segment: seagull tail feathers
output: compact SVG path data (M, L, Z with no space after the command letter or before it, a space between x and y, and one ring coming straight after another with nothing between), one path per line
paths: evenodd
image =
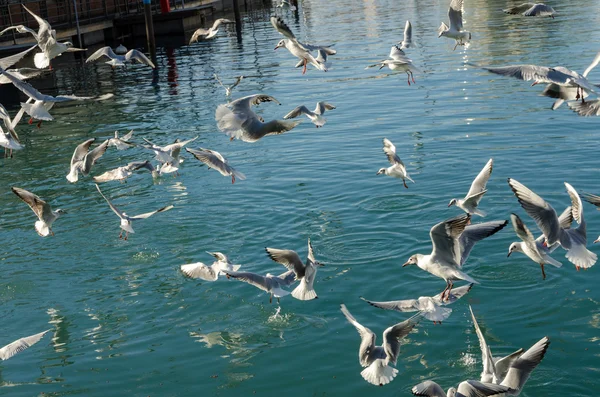
M384 361L379 359L380 360L375 360L372 364L361 372L361 376L368 382L374 385L384 385L390 383L394 379L398 372L398 370L385 364Z
M45 237L49 235L50 233L50 228L43 222L39 220L35 222L35 228L37 232L40 236Z
M301 278L299 285L291 292L293 297L299 300L312 300L318 298L317 294L312 285L310 285L307 283L305 278Z

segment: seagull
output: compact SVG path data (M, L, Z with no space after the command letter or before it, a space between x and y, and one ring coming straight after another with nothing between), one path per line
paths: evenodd
M417 254L412 255L402 266L414 265L446 281L447 287L442 293L442 300L444 300L444 295L447 291L445 300L448 300L453 287L453 280L464 280L470 283L480 284L477 281L461 270L476 242L492 235L505 227L508 221L494 221L477 224L469 225L471 217L469 214L463 214L441 222L433 226L430 231L430 235L433 245L431 254L427 255Z
M148 167L149 163L148 161L139 161L137 162L131 162L126 165L106 172L98 176L92 178L95 183L100 183L118 180L123 182L135 171L141 168L146 168L152 170Z
M45 334L51 330L47 330L40 333L26 337L21 338L1 348L0 349L0 360L4 361L25 350L38 342L43 338Z
M306 263L303 263L296 251L271 248L265 248L268 255L272 260L285 266L288 270L292 270L295 274L296 280L300 280L299 285L292 292L292 296L299 300L312 300L318 298L313 286L318 266L325 266L315 259L311 242L309 237L308 242L308 254Z
M550 342L548 337L544 337L523 353L523 348L501 359L497 359L492 356L491 351L487 344L475 317L471 307L469 307L482 352L482 360L484 368L481 377L481 382L490 382L499 385L508 387L513 389L500 396L518 396L533 371L543 359L549 346Z
M542 3L523 3L519 5L502 10L504 13L513 15L520 14L525 16L529 16L550 17L554 19L555 11L552 7Z
M490 159L483 168L474 180L467 194L464 199L456 199L454 198L449 202L448 207L455 205L463 210L467 213L473 215L478 215L482 217L486 215L483 211L479 210L478 206L484 194L487 192L486 185L491 175L493 167L493 159Z
M43 237L50 235L54 236L51 226L61 215L67 213L63 209L52 210L51 206L35 194L23 189L15 187L11 187L11 190L22 200L29 205L39 220L35 222L35 228L38 234Z
M412 45L413 47L412 38L412 27L411 23L407 19L404 30L403 39L402 41L398 43L400 46L400 50L406 49L411 47Z
M512 65L501 67L480 67L483 69L495 74L512 77L522 80L527 81L533 80L532 86L541 83L555 84L555 85L571 89L565 96L570 95L573 89L575 92L575 100L581 99L584 103L584 98L591 93L597 94L597 86L589 82L586 76L600 61L600 55L597 55L594 61L586 70L583 75L562 66L549 67L533 65ZM553 109L557 108L562 102L558 103L554 102ZM545 94L550 93L545 91Z
M411 83L411 78L413 83L415 83L413 72L419 73L421 71L413 65L412 60L408 58L402 50L397 45L393 45L391 49L389 57L392 59L383 60L376 64L370 65L366 67L367 69L378 66L382 69L383 67L388 66L392 70L404 71L407 75L407 82L410 87Z
M591 204L592 204L597 207L598 210L600 210L600 196L584 193L584 200ZM594 244L600 242L600 237L599 237L593 242Z
M67 41L62 43L57 41L56 32L47 21L35 14L23 5L23 7L28 13L32 15L39 25L37 34L30 29L25 30L21 24L17 29L20 33L31 32L38 43L38 45L42 52L35 54L34 59L35 66L40 69L46 68L50 66L50 60L51 60L65 52L87 51L85 50L87 49L75 48L72 43ZM6 28L3 32L7 30Z
M201 148L199 149L190 149L186 148L186 151L192 154L197 159L205 164L210 168L217 170L222 176L231 176L232 180L232 184L235 183L236 178L240 180L244 180L246 179L245 175L229 165L227 160L218 152L213 150Z
M19 79L0 67L0 75L3 75L11 81L15 87L28 96L32 100L25 103L21 103L21 105L25 110L25 112L33 118L41 120L53 120L53 117L47 112L55 103L69 101L95 99L92 97L62 96L55 96L41 94L40 92L28 83Z
M130 130L127 134L120 137L118 131L115 131L114 138L110 138L108 141L108 146L115 146L117 150L125 150L136 145L130 141L133 136L133 130Z
M271 135L281 134L292 129L298 125L301 121L293 121L273 120L265 123L252 109L251 106L256 106L263 102L274 102L281 105L274 97L262 94L255 94L238 99L226 104L219 105L216 110L215 117L219 130L223 132L229 136L231 141L235 138L248 142L255 142L264 136Z
M179 138L173 143L162 147L155 144L151 142L145 138L141 138L151 146L146 148L154 151L156 155L157 160L164 162L160 159L164 159L164 155L165 153L172 158L165 162L173 162L175 166L176 166L184 161L180 157L181 149L198 138L198 136L185 141L179 141Z
M5 151L4 156L7 157L8 156L8 152L10 149L10 157L12 157L12 150L19 150L23 149L23 145L20 142L18 135L14 129L21 119L24 112L24 108L23 110L22 107L12 120L6 108L0 104L0 119L2 120L7 131L5 132L0 126L0 146L4 147Z
M214 77L220 85L224 88L226 92L226 96L230 96L233 89L234 88L239 84L244 77L243 75L237 76L235 81L232 85L228 86L223 85L217 74L214 74Z
M233 21L223 18L221 18L214 21L213 26L208 29L202 28L198 28L193 34L190 40L189 44L196 42L200 39L209 39L214 37L218 33L218 29L221 24L228 23L233 23Z
M247 272L242 272L223 270L222 272L226 274L227 278L232 277L256 287L270 294L270 298L269 303L272 303L272 298L276 297L279 304L280 298L290 294L290 292L282 288L290 285L295 281L296 277L293 271L289 270L279 276L275 276L269 273L264 276L255 273Z
M447 393L434 381L429 380L416 385L411 389L412 393L417 396L438 397L478 397L497 396L503 393L512 391L512 389L506 386L497 385L489 383L484 383L473 380L467 380L460 383L457 388L449 388Z
M297 107L291 111L282 118L289 119L298 117L304 114L308 117L317 128L322 127L326 123L326 119L323 116L326 110L331 110L336 109L336 107L328 103L322 101L317 103L314 111L311 111L303 105Z
M144 64L151 67L151 68L155 69L154 63L149 59L141 52L135 49L130 50L124 55L118 55L113 51L111 47L106 46L99 49L86 59L86 63L92 62L104 57L111 59L105 63L115 68L116 67L122 67L126 66L126 63L134 63L134 61Z
M69 182L74 183L78 181L79 170L85 176L87 176L95 162L105 153L108 146L108 139L91 151L89 149L91 145L95 140L95 138L91 138L80 144L76 148L73 154L70 164L70 171L66 178Z
M362 367L367 367L361 372L361 376L368 382L374 385L382 386L391 382L397 376L398 370L388 365L391 363L396 364L400 349L399 339L406 337L417 324L419 315L414 316L411 318L388 328L383 333L383 346L375 346L376 335L369 329L358 323L348 310L344 304L341 304L341 310L347 319L357 330L361 338L361 343L359 349L359 361Z
M529 216L533 218L545 237L544 246L551 247L557 242L567 251L566 257L570 262L574 264L577 270L581 268L586 269L593 266L597 259L597 255L586 249L587 242L586 225L583 215L583 208L581 200L578 194L572 186L565 182L565 186L571 199L572 215L579 225L577 228L564 229L561 225L555 210L543 199L524 185L514 179L509 178L508 183L521 205Z
M182 265L180 267L182 272L188 277L196 279L202 279L206 281L216 281L220 275L225 275L224 271L238 271L241 265L235 265L231 263L226 255L220 252L206 252L211 255L216 259L210 267L201 262Z
M130 216L123 212L122 212L115 206L112 203L101 191L98 185L96 184L96 188L101 195L107 202L109 206L113 211L120 219L120 228L122 229L120 233L119 238L123 238L122 231L126 232L123 240L127 240L129 233L135 233L131 225L132 225L133 220L141 219L145 219L157 213L167 211L173 208L173 205L166 206L154 211L134 216Z
M438 294L433 297L420 297L416 299L401 300L380 302L372 301L362 298L366 302L373 306L381 309L398 311L399 312L411 312L418 311L428 320L433 321L434 325L437 323L441 324L450 316L452 309L443 307L456 301L468 293L474 284L459 287L453 290L446 301L442 300L442 293Z
M275 50L279 48L284 47L289 50L291 54L301 59L303 66L303 70L302 74L306 74L306 67L308 63L312 64L315 68L326 72L327 68L324 62L318 61L311 53L311 51L315 51L321 49L327 53L327 55L332 55L336 54L336 51L325 46L316 46L306 45L298 41L294 34L284 21L279 16L272 16L270 20L274 28L287 39L283 39L276 45Z
M409 188L406 183L406 179L410 180L411 182L415 183L413 179L407 174L406 168L404 164L396 153L396 148L391 141L384 137L383 142L383 150L387 157L389 162L393 165L387 168L383 168L379 169L376 175L383 174L402 179L405 188Z
M551 247L546 247L543 243L545 239L543 235L535 239L530 231L519 217L513 213L511 219L515 232L522 242L513 242L509 248L508 257L514 252L521 252L540 265L544 281L546 277L544 266L545 264L549 264L558 268L562 267L562 263L558 262L549 256L560 244L555 244ZM571 207L568 207L558 219L562 228L566 229L570 228L571 223L573 219Z
M462 14L463 10L464 0L452 0L448 11L448 15L450 23L450 28L443 21L438 31L438 37L444 36L456 40L454 51L459 44L463 46L467 44L468 40L471 40L472 36L470 32L463 30L463 19Z

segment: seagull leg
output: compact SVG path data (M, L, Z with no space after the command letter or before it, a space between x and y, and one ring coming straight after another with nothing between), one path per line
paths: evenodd
M404 187L408 189L408 187L405 180L403 178L403 181Z
M277 297L278 306L280 303L280 297Z
M413 83L416 83L414 79L414 77L412 71L410 71L410 76L412 80Z
M119 235L119 239L122 239L122 230L121 230Z
M446 295L446 299L448 302L451 292L451 291L453 287L453 281L450 280L449 283L449 288Z
M234 184L235 180L235 175L232 174L231 176L232 178L232 184Z
M42 120L41 120L37 123L37 127L38 129L41 128Z
M50 229L50 232L53 237L55 236L54 232Z
M230 136L230 142L234 140L234 139L233 135L231 138Z
M128 232L127 230L124 238L125 242L128 238Z
M410 80L410 75L408 71L406 72L407 74L407 82L409 86L411 85Z
M543 279L544 281L546 278L546 276L544 268L544 263L540 263Z
M456 49L459 44L459 42L457 41L453 49L453 51L456 50Z
M33 123L33 118L30 117L29 121L28 122L29 125L32 125Z
M270 294L270 298L269 303L272 304L272 302L273 294Z
M579 269L581 268L577 265L575 266L577 271L581 270Z
M302 74L304 75L306 73L307 67L307 59L304 59L303 68Z

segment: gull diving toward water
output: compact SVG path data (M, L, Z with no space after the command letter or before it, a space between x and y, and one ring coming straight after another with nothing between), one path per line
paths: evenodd
M274 97L262 94L255 94L238 99L226 104L219 105L216 110L215 117L219 130L229 136L231 141L235 138L248 142L255 142L265 136L281 134L292 129L298 125L301 121L295 121L273 120L266 123L250 108L264 102L274 102L281 105Z
M231 263L227 256L220 252L206 252L216 259L210 267L201 262L198 262L190 264L181 265L180 268L183 273L188 277L196 279L201 279L207 281L216 281L220 275L225 275L225 271L233 271L237 272L242 265L235 265Z
M521 392L525 384L533 371L540 363L544 357L549 346L550 342L548 337L544 337L525 352L521 349L503 358L494 358L474 315L472 308L469 307L471 315L482 353L482 358L483 370L481 374L481 382L489 382L494 384L509 387L511 390L497 396L518 396Z
M54 233L51 228L53 223L63 214L67 212L61 209L52 210L51 206L35 194L20 188L12 187L11 190L22 200L29 205L39 220L35 222L35 228L38 234L43 237L50 235L54 236Z
M115 131L114 138L110 138L108 141L108 146L114 146L118 150L125 150L137 145L129 141L133 136L133 130L131 130L120 138L118 131Z
M220 153L216 151L202 148L198 149L190 149L186 148L186 150L193 155L197 159L208 166L209 170L211 168L217 170L222 176L231 176L232 180L232 184L235 183L236 179L242 180L246 179L245 175L229 165L227 160Z
M587 242L586 223L583 216L583 208L581 200L578 194L572 186L565 182L565 186L571 199L572 215L579 225L577 228L564 229L561 224L555 210L543 199L524 185L516 180L509 178L508 183L518 200L520 204L530 217L532 217L543 234L545 238L544 245L551 248L555 243L559 243L567 252L565 256L570 262L574 264L577 270L581 268L587 269L595 264L597 259L597 255L586 248Z
M289 270L279 276L275 276L269 273L264 276L255 273L247 272L242 272L223 270L222 272L226 274L227 278L233 277L234 278L247 283L266 292L270 295L269 303L272 303L272 298L276 297L279 304L280 298L286 296L291 293L282 287L287 287L293 283L296 279L295 273L291 270Z
M297 107L291 111L282 118L289 119L298 117L302 115L306 115L317 128L321 127L325 124L326 120L323 116L326 110L331 110L336 109L336 107L328 103L322 101L317 103L314 111L311 111L303 105Z
M114 68L117 67L125 67L127 63L133 64L136 62L147 65L154 69L155 67L154 63L141 52L135 49L130 50L124 55L117 55L108 45L99 49L86 59L86 63L92 62L104 57L110 59L106 63Z
M502 10L504 13L513 15L518 14L525 16L529 16L550 17L554 19L556 12L552 7L542 3L523 3L519 5Z
M320 46L305 44L298 41L294 34L284 21L279 16L272 16L270 20L274 28L286 38L281 40L276 46L275 51L279 48L284 47L289 50L291 54L301 59L303 66L303 70L302 74L306 74L307 64L309 63L319 70L328 71L324 61L317 60L311 53L313 51L322 50L327 55L335 55L336 51L326 46Z
M374 385L382 386L389 383L395 378L398 373L397 369L390 366L390 363L396 364L400 350L400 345L399 340L407 336L418 323L420 315L416 315L409 319L388 328L383 333L383 346L375 346L376 336L370 329L363 326L353 317L344 304L341 304L341 310L346 318L357 330L361 338L361 343L359 349L359 361L361 366L366 368L361 372L361 376L368 382Z
M130 216L123 212L122 212L115 206L112 203L101 191L98 185L96 184L96 188L101 195L106 201L112 210L120 219L120 228L122 229L119 236L120 239L123 238L122 231L126 232L123 240L127 240L129 233L135 233L132 227L133 220L141 219L145 219L157 213L167 211L173 208L173 205L166 206L154 211L134 216Z
M432 274L445 280L447 285L441 295L442 300L449 299L453 286L453 280L464 280L470 283L480 284L461 270L475 244L479 241L494 234L505 227L508 221L493 221L470 225L471 215L463 214L439 223L433 226L430 231L430 236L432 243L432 251L430 255L416 254L412 255L402 266L415 265Z
M198 28L193 34L189 42L190 45L195 42L196 42L200 39L210 39L214 37L218 33L218 29L221 24L233 23L233 21L223 18L221 18L214 21L213 26L208 29L202 28Z
M412 27L411 23L407 19L405 26L403 36L403 40L397 44L401 45L400 46L399 49L402 50L409 48L413 46L412 39Z
M21 338L1 348L0 349L0 360L4 361L23 351L32 346L38 342L43 338L45 334L51 330L47 330L40 333L26 337Z
M464 199L458 199L454 198L449 202L448 207L455 205L463 210L467 213L473 215L478 215L483 217L487 214L477 208L484 194L487 192L486 185L491 175L493 168L493 159L490 159L474 180L467 194Z
M18 135L15 130L16 125L18 124L21 119L24 112L22 107L12 120L7 110L0 103L0 116L7 131L5 132L0 126L0 146L5 147L4 157L7 157L10 150L10 157L12 157L12 150L19 150L23 149L23 145L20 142Z
M233 89L234 88L241 82L244 77L243 75L237 76L235 81L232 85L228 86L223 85L217 74L214 74L214 77L220 85L224 88L226 92L226 96L230 96Z
M41 69L49 67L51 60L65 52L87 51L86 49L74 48L72 42L58 42L56 36L56 32L47 21L35 14L23 5L24 9L35 18L39 26L37 34L34 30L21 25L13 26L3 30L0 35L9 30L14 29L21 33L28 33L32 34L42 52L34 55L34 63L36 67Z
M392 59L383 60L376 64L370 65L366 67L367 69L378 66L382 69L383 67L388 66L390 70L399 71L404 71L407 75L407 82L410 87L411 83L411 79L414 84L415 82L413 72L420 73L420 70L413 65L412 60L407 57L404 52L397 45L392 46L389 57Z
M84 177L88 175L96 161L105 153L108 146L108 139L94 149L90 151L91 144L96 140L93 138L85 141L77 146L73 154L70 164L70 170L66 178L69 182L74 183L78 181L78 177L80 170Z
M510 245L507 257L514 252L521 252L532 260L540 265L544 281L546 277L544 266L546 263L559 268L563 265L549 256L560 245L556 242L553 246L548 247L543 244L545 239L544 235L540 235L536 240L519 216L513 213L511 219L515 232L522 242L514 242ZM560 226L564 229L569 229L573 219L571 206L567 208L559 218Z
M513 391L512 389L506 386L497 385L490 383L484 383L473 380L467 380L460 383L457 388L449 388L447 393L434 381L429 380L416 385L411 390L414 396L441 397L477 397L498 396L502 393Z
M402 179L405 188L409 188L406 183L406 179L410 180L411 182L415 183L407 173L406 168L404 164L396 153L396 148L391 141L384 137L383 142L383 150L387 157L389 162L393 165L387 168L380 168L376 175L382 174Z
M450 28L443 21L438 31L438 37L447 37L455 40L456 44L454 50L460 45L465 46L472 37L471 32L463 30L463 16L462 18L464 0L452 0L448 11L448 15L450 23Z
M151 164L147 161L139 161L135 162L131 162L126 165L106 172L100 175L96 176L92 178L95 183L100 183L118 180L118 181L125 182L128 177L132 175L134 171L144 168L149 169L152 173Z
M391 310L401 312L413 312L418 311L428 320L433 321L434 325L437 323L441 324L450 316L452 309L443 307L456 301L468 293L472 289L473 283L468 285L459 287L453 290L447 300L442 300L442 293L438 294L433 297L420 297L416 299L401 300L380 302L372 301L362 298L366 302L375 307L386 310Z
M296 280L300 280L299 285L292 292L292 296L299 300L310 300L318 298L313 286L318 267L324 265L315 259L312 245L309 238L308 243L308 253L306 262L304 264L299 256L295 251L289 250L284 250L272 248L265 248L268 255L272 260L283 265L294 272Z

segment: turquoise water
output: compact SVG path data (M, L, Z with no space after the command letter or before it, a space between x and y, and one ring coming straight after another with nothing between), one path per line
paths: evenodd
M530 378L521 396L592 396L600 385L600 294L597 289L598 267L578 273L559 250L553 256L564 264L561 269L547 268L548 279L542 281L539 266L517 253L506 259L509 244L517 239L510 227L476 246L464 269L481 283L453 307L453 314L441 327L424 320L402 345L396 379L382 389L364 382L358 360L359 335L338 310L341 302L380 338L385 328L409 316L375 309L358 299L391 300L437 294L445 282L414 267L400 268L412 253L430 251L429 230L435 223L460 213L446 203L465 194L472 180L490 157L496 164L481 206L488 214L485 220L506 219L515 211L535 230L506 183L508 176L523 182L560 210L570 203L562 182L567 181L579 190L599 194L597 118L583 119L564 107L551 112L552 100L538 96L542 89L517 80L494 76L466 65L528 63L584 70L598 51L598 6L569 0L557 5L557 19L526 19L502 14L506 2L466 0L465 28L474 33L471 47L452 51L453 41L436 37L436 29L447 16L447 1L305 1L298 15L283 11L283 16L300 39L334 45L338 51L327 74L311 69L303 76L287 50L272 51L281 37L267 21L274 9L251 8L245 13L241 44L229 26L213 41L159 51L157 76L143 66L114 71L102 64L82 66L67 59L58 61L53 83L60 93L95 94L114 93L114 99L100 103L60 104L51 111L56 120L36 128L23 123L18 130L28 148L1 162L0 217L0 303L0 345L49 328L53 330L39 344L0 365L0 395L149 396L341 395L364 396L410 395L412 385L433 378L445 388L480 376L480 350L466 307L471 303L495 355L506 354L548 335L552 341L546 357ZM148 174L135 174L125 184L107 183L101 188L121 208L133 215L173 203L175 209L134 224L136 232L128 241L118 240L118 221L87 177L72 185L65 180L74 146L90 137L105 139L115 131L133 130L136 143L145 137L159 144L199 136L194 145L218 150L248 178L232 186L229 179L203 167L187 153L178 177L167 176L154 183ZM276 308L262 291L233 280L210 283L183 278L179 265L212 259L205 251L223 251L244 270L262 273L283 271L264 254L264 246L295 249L304 258L309 235L318 260L326 263L315 278L319 300L304 302L288 297L281 300L283 319L269 320ZM280 117L301 103L311 108L321 99L337 106L318 131L307 119L291 132L254 143L231 141L215 127L214 110L227 99L212 77L217 72L226 83L241 74L247 76L234 92L233 98L260 92L275 96L283 105L263 104L257 108L265 119ZM363 67L388 56L390 46L399 40L406 19L411 20L418 47L407 52L423 73L415 74L417 85L407 86L405 76ZM41 238L33 231L34 215L10 190L10 185L29 189L69 213L54 224L55 237ZM405 190L400 181L374 174L388 163L380 147L383 136L392 140L416 183ZM94 168L94 175L152 155L136 148L126 151L109 150ZM585 203L590 242L600 233L600 213Z

